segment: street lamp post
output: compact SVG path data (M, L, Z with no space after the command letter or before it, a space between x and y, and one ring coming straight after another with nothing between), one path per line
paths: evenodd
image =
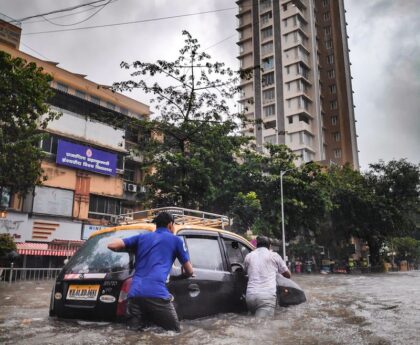
M286 251L285 234L284 215L284 210L283 191L283 175L287 172L294 169L288 169L283 171L282 169L280 172L280 182L281 202L281 207L282 227L282 236L283 256L283 260L287 261L286 260Z

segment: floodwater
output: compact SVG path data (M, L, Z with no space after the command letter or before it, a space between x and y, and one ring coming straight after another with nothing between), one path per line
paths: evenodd
M120 344L124 345L139 344L220 344L225 345L248 344L311 344L345 344L354 345L365 344L384 345L391 344L416 345L420 344L420 271L365 275L295 275L294 280L305 290L308 301L298 306L278 309L273 319L259 320L247 315L221 314L203 319L182 321L182 330L180 334L162 331L157 328L152 328L140 333L126 330L122 324L88 322L84 321L63 321L48 317L48 309L52 282L25 282L12 285L0 284L0 344Z

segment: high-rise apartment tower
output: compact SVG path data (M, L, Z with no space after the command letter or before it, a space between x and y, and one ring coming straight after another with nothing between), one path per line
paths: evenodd
M350 163L354 168L359 169L356 129L355 123L345 17L344 0L238 0L238 6L239 58L241 69L253 69L252 79L242 79L241 86L242 91L240 103L249 119L256 120L256 124L249 125L243 129L243 135L255 135L257 147L265 143L286 144L300 157L301 162L312 161L341 164Z

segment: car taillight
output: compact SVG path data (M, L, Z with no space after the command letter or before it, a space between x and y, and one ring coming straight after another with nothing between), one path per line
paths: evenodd
M130 288L132 280L132 278L127 278L123 283L120 292L118 300L117 309L117 316L125 316L126 312L127 300L128 296L128 292Z

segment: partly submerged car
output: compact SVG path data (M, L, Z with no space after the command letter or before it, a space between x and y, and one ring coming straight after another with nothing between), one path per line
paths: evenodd
M189 252L195 275L187 279L177 279L181 273L180 262L175 262L168 278L168 289L174 297L174 304L180 319L191 319L223 312L240 312L246 310L245 295L248 280L243 268L244 257L255 248L244 238L236 234L211 226L224 224L214 220L204 221L200 211L200 217L179 217L177 228L176 235L183 240ZM112 238L123 238L153 231L155 227L147 218L135 223L108 228L94 233L70 260L60 273L52 291L49 315L67 318L80 318L102 320L111 320L124 318L125 314L127 297L134 271L135 254L124 252L113 252L106 247ZM279 274L277 278L278 303L282 306L298 304L306 301L304 292L297 284ZM187 210L170 208L178 214L182 211L184 216ZM153 213L162 210L168 211L168 209L156 209Z

